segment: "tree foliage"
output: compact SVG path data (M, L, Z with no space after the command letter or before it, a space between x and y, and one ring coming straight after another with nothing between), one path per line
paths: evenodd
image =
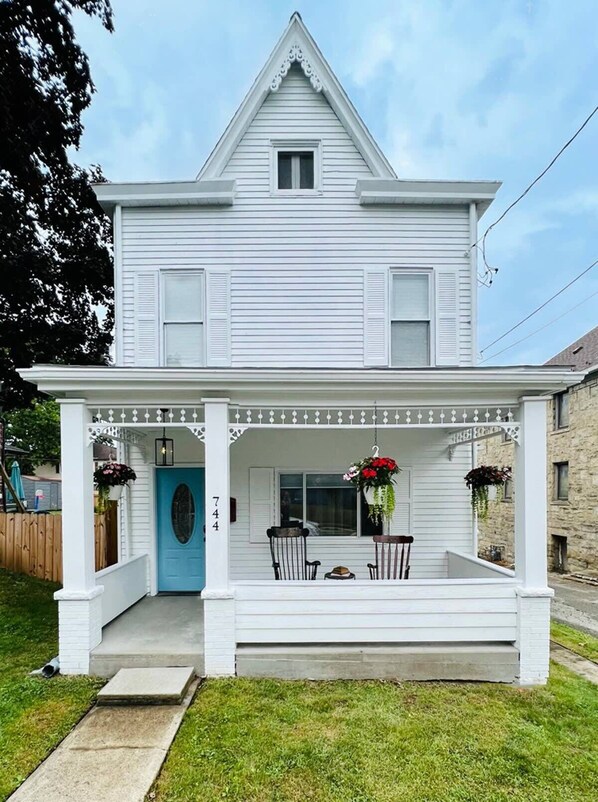
M112 31L112 13L108 0L0 0L0 377L5 407L28 406L36 389L21 380L15 370L35 363L106 364L112 329L112 267L109 223L96 200L89 180L104 180L98 167L88 172L69 161L69 151L78 148L83 128L80 115L89 106L94 89L86 56L76 41L71 17L76 9L98 19L107 30ZM98 307L107 311L99 320Z
M35 400L29 407L14 410L5 416L6 424L6 439L10 444L25 450L28 454L18 458L22 470L27 473L33 471L37 466L46 462L58 462L60 458L60 415L58 403L52 399L41 402Z

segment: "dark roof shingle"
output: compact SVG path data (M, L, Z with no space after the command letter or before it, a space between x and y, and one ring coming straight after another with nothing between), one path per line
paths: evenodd
M598 325L576 341L547 361L545 365L572 366L577 370L585 370L598 364Z

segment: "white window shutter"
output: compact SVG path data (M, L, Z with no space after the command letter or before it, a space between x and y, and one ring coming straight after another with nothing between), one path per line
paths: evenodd
M459 364L459 297L458 274L455 270L437 269L436 274L436 365L441 366L455 366Z
M275 484L273 468L249 468L249 482L250 536L250 542L267 544L267 529L274 525L274 488Z
M397 478L395 486L395 509L389 531L392 535L410 535L412 532L412 521L413 517L412 512L413 507L412 492L412 468L403 468Z
M216 367L221 366L229 366L231 362L231 331L230 308L230 273L226 271L209 271L206 278L207 294L207 365Z
M384 268L366 268L364 275L364 365L384 367L388 365L388 270Z
M159 306L158 302L159 284L159 275L157 271L150 272L140 272L135 275L134 296L135 311L134 315L135 325L135 366L157 366L159 362Z

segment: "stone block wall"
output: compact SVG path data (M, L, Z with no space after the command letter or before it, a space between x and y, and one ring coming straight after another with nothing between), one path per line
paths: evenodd
M569 390L569 426L561 429L556 428L555 399L550 402L547 418L548 510L548 539L547 546L549 571L557 568L559 560L557 537L566 538L566 572L598 575L598 376L594 375ZM498 500L490 503L488 519L479 523L478 549L480 556L488 557L493 546L500 549L502 558L510 562L514 561L514 501ZM478 464L503 465L514 465L514 444L495 437L478 445ZM559 462L569 462L569 497L567 501L556 500L554 464Z

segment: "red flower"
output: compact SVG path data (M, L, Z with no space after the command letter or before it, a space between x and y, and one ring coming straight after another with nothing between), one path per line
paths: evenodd
M362 471L362 476L367 479L376 477L376 471L371 468L364 468Z

